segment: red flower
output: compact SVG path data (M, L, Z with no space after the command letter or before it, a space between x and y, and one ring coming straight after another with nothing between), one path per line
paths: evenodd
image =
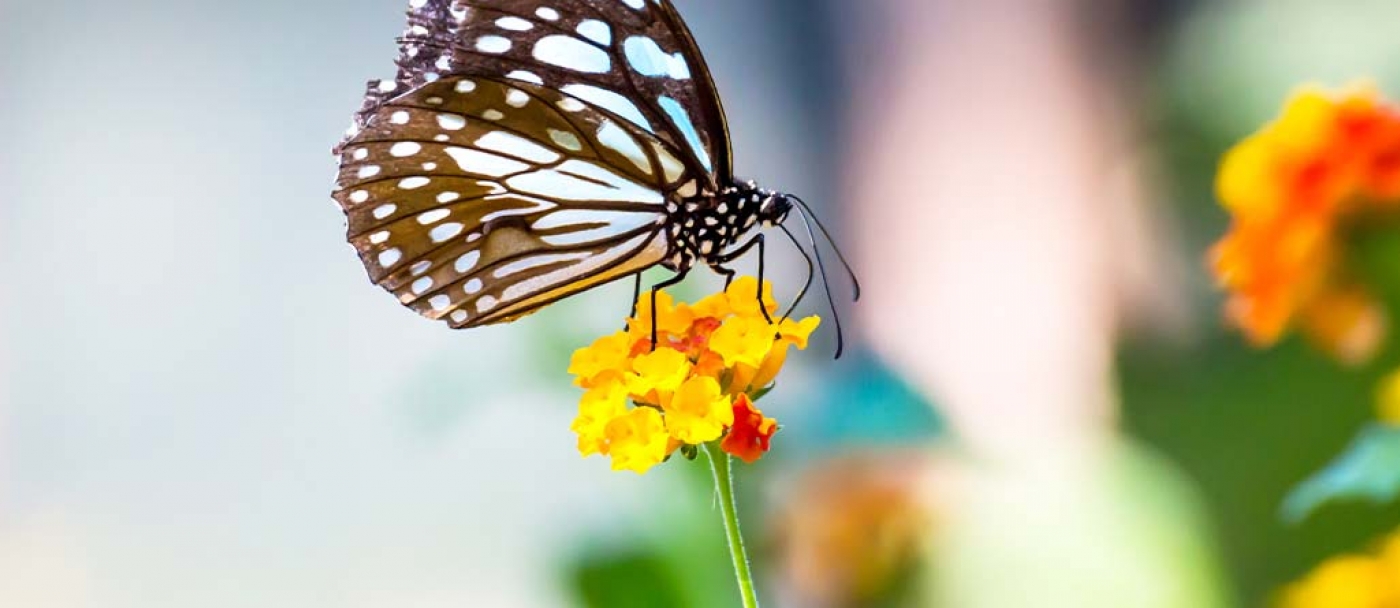
M770 448L771 437L778 431L776 420L764 417L761 411L756 409L746 393L741 393L734 399L733 408L734 421L733 426L721 443L721 448L727 453L743 460L747 463L753 463L763 456Z

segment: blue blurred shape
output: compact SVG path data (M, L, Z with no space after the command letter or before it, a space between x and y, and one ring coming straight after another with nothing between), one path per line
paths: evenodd
M1400 427L1378 424L1372 424L1362 430L1343 453L1324 469L1299 485L1285 498L1281 511L1282 519L1291 524L1300 523L1321 507L1332 502L1346 500L1368 500L1376 504L1385 504L1395 499L1400 492Z

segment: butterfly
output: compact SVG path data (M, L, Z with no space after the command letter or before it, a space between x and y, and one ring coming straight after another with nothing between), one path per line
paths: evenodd
M812 285L813 262L784 222L795 208L800 212L824 280L826 275L807 205L798 198L734 177L726 116L712 76L690 30L669 0L411 0L394 80L370 82L365 101L345 139L336 147L341 166L333 195L348 217L348 240L357 251L371 279L416 312L459 329L513 321L571 295L629 276L636 278L635 311L643 271L659 265L676 273L650 289L653 305L658 290L681 282L694 267L706 266L732 280L734 261L757 248L761 286L766 228L779 227L808 259L808 278L793 307ZM816 223L828 242L834 243L825 227Z

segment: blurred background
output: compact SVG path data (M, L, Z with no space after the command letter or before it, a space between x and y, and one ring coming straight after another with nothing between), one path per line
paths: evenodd
M705 49L729 108L739 172L814 201L863 275L867 299L843 311L858 348L833 363L831 332L796 360L764 407L785 425L770 456L738 473L747 532L766 605L800 607L1238 607L1266 605L1274 591L1331 553L1359 548L1400 521L1400 508L1331 506L1300 525L1282 524L1277 507L1288 489L1330 460L1370 415L1370 387L1400 351L1348 370L1295 340L1261 353L1223 327L1202 253L1227 227L1210 188L1218 155L1273 115L1295 84L1373 78L1393 96L1400 74L1397 0L1040 1L874 0L675 0ZM572 350L619 326L631 285L599 288L513 325L456 333L416 317L371 284L344 238L344 217L329 197L336 164L329 151L359 105L365 79L390 76L404 2L0 0L0 269L0 606L11 607L713 607L738 603L703 463L672 463L640 478L579 457L569 427L578 395L564 372ZM803 276L795 253L775 253L779 294L792 295ZM689 283L690 296L715 289L715 278Z

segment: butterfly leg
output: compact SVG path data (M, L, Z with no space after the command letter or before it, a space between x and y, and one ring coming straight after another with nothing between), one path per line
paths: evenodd
M685 279L689 271L688 269L680 272L675 276L661 283L656 284L651 289L650 298L652 322L651 333L651 350L654 351L658 343L658 331L656 314L657 306L657 294L659 290L679 284Z
M628 321L623 328L624 332L630 329L630 321L636 317L639 302L641 294L642 284L642 273L638 272L635 276L634 289L634 295L632 300L631 311L628 317Z
M763 302L763 291L766 253L765 234L759 234L736 249L721 256L716 263L710 266L717 272L731 279L735 272L730 269L724 268L724 266L742 257L756 246L758 250L758 284L756 297L759 303L759 307L765 319L770 325L775 323Z
M737 274L737 271L718 265L712 265L711 269L715 272L725 277L725 283L724 290L727 292Z

